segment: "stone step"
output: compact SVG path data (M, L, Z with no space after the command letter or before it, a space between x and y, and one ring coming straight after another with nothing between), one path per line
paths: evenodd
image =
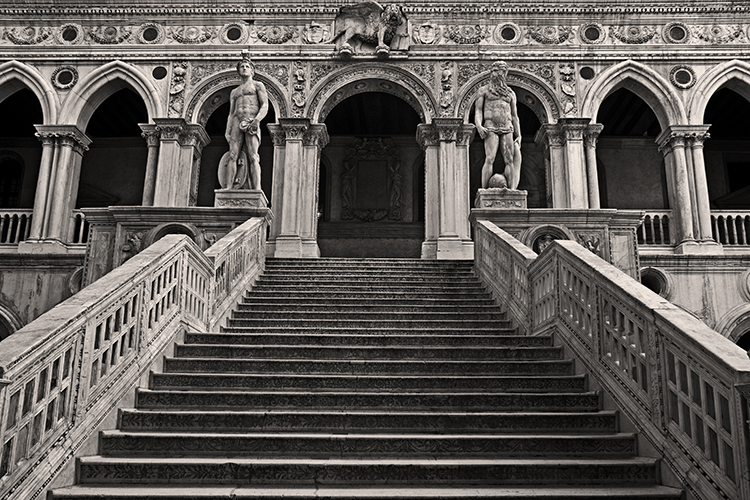
M244 326L230 325L222 328L222 333L269 334L303 334L358 335L362 334L388 336L411 335L441 335L474 336L482 335L489 336L505 335L510 336L517 336L517 329L507 327L473 328L469 330L457 329L457 327L442 328L438 327L414 327L410 328L402 327L395 328L391 327L387 328L377 327L373 328L359 327L347 327L320 325L314 327L310 326Z
M515 485L519 484L552 485L653 485L659 477L657 460L641 458L615 459L526 459L522 458L494 459L344 459L286 458L282 459L266 458L126 458L94 456L79 458L78 477L81 484L140 484L168 482L172 485L211 484L299 486L304 485L340 485L363 486L372 484L413 486L418 485Z
M412 311L384 310L364 310L346 311L326 309L294 311L283 308L276 310L252 310L245 308L233 310L231 318L236 319L291 319L315 321L329 321L333 320L340 321L348 320L371 321L377 320L434 322L439 321L506 321L506 315L497 309L491 310L486 308L480 312L472 312L456 309L445 311L426 311L422 310Z
M250 359L258 360L267 359L310 360L476 360L527 359L534 360L562 359L562 347L505 347L471 346L464 347L402 346L395 345L385 346L334 346L312 345L301 346L267 345L244 346L239 345L176 344L174 353L175 357L199 358Z
M634 456L636 449L635 435L624 433L608 435L571 435L433 434L368 434L302 433L205 433L124 432L115 430L102 432L100 438L100 455L115 457L292 457L296 459L304 457L365 457L369 459L389 457L404 458L428 457L437 458L460 455L462 459L488 457L564 457L568 459L578 457L626 458Z
M359 303L368 303L372 301L398 301L406 304L411 303L420 303L426 301L439 301L459 305L479 300L492 301L491 293L480 289L470 289L460 293L429 292L422 290L417 293L411 293L397 288L383 291L363 290L350 290L346 291L328 290L323 291L312 288L292 290L264 289L253 288L251 292L245 293L246 300L260 301L264 300L296 302L308 301L331 302L339 303L345 301Z
M152 390L139 388L136 392L137 407L141 409L190 408L219 409L338 409L374 409L387 408L392 411L404 410L409 411L431 409L438 411L522 411L532 408L536 411L552 412L557 411L598 411L600 396L598 392L544 393L443 392L439 393L402 392L398 393L380 392L324 391L317 392L303 391L252 391L206 391Z
M362 375L369 374L404 375L408 374L429 376L438 375L572 375L574 366L572 360L511 360L489 361L439 360L378 360L302 360L270 359L266 360L199 358L178 358L166 357L164 361L164 371L170 373L245 373L344 374Z
M126 431L212 432L255 431L278 432L309 432L313 431L346 433L355 432L402 432L413 433L428 432L441 433L456 432L489 433L493 432L551 434L581 432L589 434L615 433L619 428L617 412L607 411L575 413L571 412L474 412L404 411L394 412L383 409L375 411L323 411L281 410L259 411L195 411L122 409L119 416L119 429Z
M244 345L288 345L351 346L384 346L397 345L405 347L410 346L480 346L503 347L549 347L553 345L553 339L552 335L538 336L508 335L472 335L468 334L460 335L371 335L365 334L353 335L331 334L297 334L293 333L279 334L197 333L193 332L185 332L185 344Z
M416 283L431 282L445 284L461 284L482 287L481 281L471 272L449 275L441 272L431 273L413 273L409 272L397 273L382 271L374 271L367 273L346 271L340 272L333 271L327 272L292 273L282 272L264 272L255 283L268 283L309 282L316 281L328 283L336 283L357 282L377 284L384 281L405 282L412 281Z
M461 320L436 320L415 318L411 319L339 319L317 320L313 319L251 318L227 318L228 327L246 326L251 327L267 327L312 328L329 327L362 329L367 328L392 328L396 329L413 328L452 328L456 330L463 330L477 328L491 329L496 328L510 328L512 324L510 320L494 320L490 319L484 320L480 319L476 320L467 319Z
M454 278L461 279L469 278L477 281L476 275L472 269L459 269L447 271L438 269L378 268L304 268L268 268L263 272L264 277L284 279L295 277L306 277L318 276L333 279L344 277L351 277L359 279L366 279L371 278L378 279L388 275L399 279L412 276L418 279L433 277L443 280Z
M443 283L423 282L406 282L390 281L368 282L320 282L316 280L310 280L297 283L290 282L278 283L258 282L253 288L253 294L257 291L289 291L297 293L306 291L318 293L365 292L387 292L396 290L407 294L439 293L445 295L460 295L484 292L484 288L474 285L453 284L450 280Z
M285 301L269 301L244 299L242 303L237 304L235 311L240 312L250 311L255 312L275 312L282 313L293 312L316 313L327 312L331 314L349 314L372 313L385 310L397 313L412 313L432 314L459 311L463 313L479 314L484 313L503 314L501 310L489 301L483 304L478 301L475 305L470 302L465 304L450 302L441 305L407 304L396 300L376 303L371 302L353 301L352 303L326 302L322 299L318 301L295 300Z
M245 374L219 374L151 373L150 385L151 389L179 389L222 390L273 389L319 391L323 390L384 391L401 391L405 390L426 392L430 391L523 392L549 392L555 390L569 392L584 391L586 386L586 378L582 375L541 377L535 376L509 377L415 376L314 375L305 374L293 375Z
M348 267L357 268L380 268L391 269L396 268L419 269L439 269L447 272L453 269L473 269L473 262L464 260L440 260L406 259L339 259L333 258L299 259L267 258L265 268L270 269L276 267L299 268L323 268L327 267L344 268Z
M360 488L344 487L338 488L321 486L297 487L242 487L230 486L190 487L146 485L117 485L111 486L76 486L54 491L49 500L100 500L104 498L138 500L348 500L432 500L436 499L455 500L650 500L679 500L683 498L681 490L656 485L626 486L610 485L603 487L580 485L575 487L561 486L542 488L535 486L486 487L482 486L452 487L447 485L442 487L389 486L380 484L368 485Z

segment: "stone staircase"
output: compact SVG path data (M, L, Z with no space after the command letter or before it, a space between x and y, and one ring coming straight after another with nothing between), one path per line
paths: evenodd
M136 408L120 411L119 429L100 434L100 455L78 459L76 486L53 491L52 499L243 499L380 498L648 499L681 498L680 490L660 486L658 461L638 456L636 435L619 432L618 413L600 410L600 394L588 390L585 376L574 374L574 364L548 336L519 336L472 273L471 262L433 262L409 260L268 260L266 271L221 333L191 333L164 364L164 373L152 373L149 387L137 390Z

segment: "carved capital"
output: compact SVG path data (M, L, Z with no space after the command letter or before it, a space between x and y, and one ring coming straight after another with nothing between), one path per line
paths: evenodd
M590 118L562 118L557 121L565 141L579 141L583 140L583 136L589 125Z
M200 153L205 146L210 143L210 139L203 126L199 124L192 123L187 125L186 128L180 138L180 145L185 146L192 146Z
M142 131L141 136L146 140L147 146L150 148L158 146L160 138L160 133L157 129L157 126L154 124L138 124Z
M475 126L472 124L466 124L468 125L463 125L458 129L456 139L457 145L462 146L466 146L470 145L474 138L475 134Z
M311 124L303 137L303 144L306 146L316 146L320 150L328 144L329 138L325 124Z
M284 132L286 141L300 141L304 139L305 134L310 126L310 120L307 118L279 118L279 123Z
M161 141L181 141L181 135L187 130L187 123L185 119L181 118L155 118L154 121L156 125L155 130L159 133Z
M672 152L676 148L683 148L686 146L692 127L688 126L672 125L663 130L656 138L656 142L658 145L658 149L665 155Z
M463 125L463 119L457 118L434 118L433 123L437 131L440 142L453 142L457 140L459 130L460 130Z
M36 137L40 139L44 145L49 145L55 143L61 146L70 147L75 152L80 155L87 151L89 146L93 141L74 125L34 125L37 130Z
M553 124L544 124L539 129L535 137L535 143L542 145L545 149L554 148L561 148L564 142L562 133L557 125Z
M585 147L589 148L592 147L596 147L598 140L598 138L604 127L602 124L590 124L584 131L584 135L583 135Z
M437 129L433 124L420 124L417 128L417 135L416 139L421 148L425 149L429 147L433 147L438 146L439 142L439 137Z
M268 128L274 147L284 147L286 143L286 136L284 131L280 124L268 124Z

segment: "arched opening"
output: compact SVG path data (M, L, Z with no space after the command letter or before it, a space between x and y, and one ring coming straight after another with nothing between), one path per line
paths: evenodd
M35 94L30 89L21 89L11 95L0 103L0 115L7 119L0 121L0 208L9 209L29 209L33 208L42 150L42 145L35 135L36 131L34 124L43 124L43 113L41 105Z
M605 125L597 143L597 160L601 208L640 209L665 209L669 207L664 159L655 141L661 129L657 116L648 104L640 97L626 88L621 88L608 95L599 108L596 122Z
M82 162L76 202L76 208L95 207L105 207L115 205L142 205L147 153L147 147L138 124L149 121L146 105L138 94L129 88L124 88L115 92L101 103L91 117L84 131L93 141L88 151L84 153Z
M230 107L229 100L215 109L208 118L205 125L206 131L210 138L210 142L202 151L197 205L214 207L214 190L221 188L218 178L218 168L222 156L229 151L229 145L225 137L226 128ZM267 125L276 122L276 115L273 107L269 102L269 109L267 115L260 123L261 135L261 142L259 150L261 169L261 188L271 204L273 161L273 145ZM226 92L228 100L229 88Z
M414 193L424 190L424 178L412 167L423 153L415 140L417 125L422 121L414 108L398 96L382 92L364 92L343 99L326 115L325 122L331 142L323 149L321 163L327 164L327 172L321 172L320 181L327 184L319 189L326 194L327 205L322 212L329 218L318 222L318 243L322 256L351 257L419 257L424 236L424 223L415 207Z
M544 183L545 176L544 169L544 152L535 142L535 136L541 126L540 120L534 110L526 104L521 96L534 99L529 93L522 89L511 86L517 96L517 111L521 128L522 142L521 147L522 157L521 176L518 189L528 191L527 204L528 208L546 208L546 189ZM475 134L474 139L470 147L470 198L472 207L478 189L481 187L481 172L485 158L484 143L479 134ZM494 165L494 173L503 173L505 166L501 152L497 153ZM473 104L468 115L469 123L474 123L475 117L475 108Z
M750 115L750 102L744 97L730 88L724 87L714 93L708 102L704 116L704 124L712 124L709 130L710 138L704 145L704 154L711 209L746 210L750 208L750 125L745 118Z
M750 330L748 330L740 336L736 343L738 346L747 351L750 352Z

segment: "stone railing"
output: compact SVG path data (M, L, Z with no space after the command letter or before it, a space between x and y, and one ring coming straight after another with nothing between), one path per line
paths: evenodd
M44 498L47 488L71 482L76 454L96 442L98 429L113 425L118 407L133 396L134 388L147 380L149 370L159 370L161 360L186 329L204 330L221 322L228 299L238 296L263 268L266 225L264 220L251 219L226 236L228 242L216 242L222 247L208 257L185 235L167 235L102 278L41 316L3 341L0 355L0 500Z
M643 223L637 229L638 245L673 245L672 236L670 229L670 221L672 217L672 210L667 210L659 211L647 210Z
M712 210L711 215L713 239L724 246L750 246L750 212L745 211L743 212L723 210Z
M507 311L520 326L531 317L531 324L525 328L532 335L552 330L607 392L690 493L705 499L750 499L748 452L747 398L750 393L750 361L744 351L697 319L655 294L573 241L557 240L540 256L535 259L519 246L515 239L489 222L479 221L475 226L476 272L504 300L511 296ZM496 281L508 276L509 262L515 275L525 275L526 290L519 288L511 295Z
M72 219L70 225L70 232L68 242L72 244L86 244L88 240L89 224L83 212L79 210L74 210L72 214Z
M31 227L32 209L2 209L0 212L0 244L11 244L16 245L20 242L25 240L29 235Z

